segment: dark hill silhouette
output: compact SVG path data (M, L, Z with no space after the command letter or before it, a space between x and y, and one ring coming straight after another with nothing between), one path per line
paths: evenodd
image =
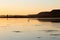
M45 17L49 17L49 15L50 17L49 12L41 12L37 14L37 17L40 18Z
M50 12L50 15L53 17L60 17L60 9L56 10L57 9L53 10Z
M60 9L56 9L54 10L53 10L49 12L41 12L37 14L37 17L40 18L60 18Z

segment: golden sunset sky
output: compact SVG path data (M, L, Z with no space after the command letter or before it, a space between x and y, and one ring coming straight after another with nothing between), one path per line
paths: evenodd
M53 9L59 9L60 7L60 0L0 0L0 15L8 15L6 14L11 15L25 15L32 14L36 14L42 11L49 11Z

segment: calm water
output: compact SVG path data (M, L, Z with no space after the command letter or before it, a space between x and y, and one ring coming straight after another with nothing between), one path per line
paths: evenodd
M34 19L22 18L16 18L18 19L11 18L7 20L6 18L0 18L0 40L60 40L60 23L46 22L42 22Z

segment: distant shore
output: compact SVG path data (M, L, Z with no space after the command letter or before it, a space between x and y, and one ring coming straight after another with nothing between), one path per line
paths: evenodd
M0 18L60 18L60 9L55 9L51 11L46 11L48 12L44 11L46 12L41 12L36 14L26 15L0 15Z

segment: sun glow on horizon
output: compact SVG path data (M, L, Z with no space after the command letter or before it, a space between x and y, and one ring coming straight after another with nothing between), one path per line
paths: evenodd
M60 6L60 0L56 1L58 0L0 0L0 15L8 15L6 14L11 15L25 15L32 14L36 14L42 11L49 11L53 9L60 9L60 8L59 4Z

